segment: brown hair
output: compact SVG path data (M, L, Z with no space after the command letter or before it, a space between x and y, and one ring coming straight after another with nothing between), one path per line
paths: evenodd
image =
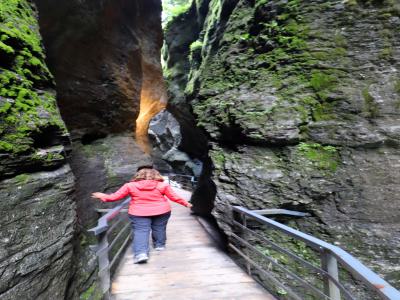
M165 181L164 180L164 179L158 171L154 169L147 168L143 168L138 171L132 179L132 181L149 180Z

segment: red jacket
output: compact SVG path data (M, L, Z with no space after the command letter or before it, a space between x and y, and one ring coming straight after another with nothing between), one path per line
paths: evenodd
M110 202L119 200L129 195L131 198L129 205L128 213L132 215L141 216L148 216L159 215L171 211L171 207L168 201L165 197L166 196L171 200L184 206L188 206L188 202L176 195L168 184L160 181L152 180L141 180L139 181L132 181L123 185L119 190L112 194L104 196L101 200L105 202Z

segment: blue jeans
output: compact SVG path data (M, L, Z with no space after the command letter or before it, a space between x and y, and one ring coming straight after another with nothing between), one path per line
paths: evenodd
M129 215L131 222L132 226L133 242L133 246L132 244L134 255L136 256L142 253L149 254L149 241L150 229L152 232L152 237L153 243L155 247L160 247L165 246L166 240L166 227L171 214L171 212L167 212L167 213L159 215L151 216L139 216Z

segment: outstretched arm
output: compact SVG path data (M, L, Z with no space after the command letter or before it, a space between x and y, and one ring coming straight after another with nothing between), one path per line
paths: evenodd
M126 184L114 193L112 194L106 194L98 192L96 192L92 194L92 198L97 198L104 202L110 202L119 200L127 196L129 192L129 190Z
M189 208L193 207L191 206L193 205L183 199L177 195L169 185L166 186L164 193L170 200L187 207Z

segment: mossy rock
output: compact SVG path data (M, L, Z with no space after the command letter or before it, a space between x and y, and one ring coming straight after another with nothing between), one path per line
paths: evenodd
M0 153L7 153L10 160L14 159L19 155L23 154L25 158L31 161L39 161L47 164L51 161L60 161L60 157L52 155L48 156L43 160L35 156L36 149L43 147L53 147L53 142L47 145L42 144L43 138L54 139L55 144L66 139L62 138L68 134L58 110L55 98L53 78L45 63L45 57L38 26L36 10L30 2L25 0L3 1L0 5L0 57L8 57L5 63L0 64L0 117L2 121L0 125ZM6 163L4 159L2 163Z

